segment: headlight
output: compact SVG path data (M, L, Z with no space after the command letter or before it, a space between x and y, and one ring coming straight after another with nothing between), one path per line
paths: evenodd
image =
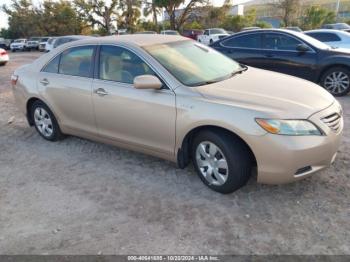
M267 119L256 119L256 121L262 128L268 132L273 134L284 135L298 136L315 135L322 135L321 131L317 128L314 124L307 120L287 120Z

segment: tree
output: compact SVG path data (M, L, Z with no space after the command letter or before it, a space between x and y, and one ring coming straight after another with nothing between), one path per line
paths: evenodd
M222 25L221 26L227 30L230 30L236 32L240 31L242 28L247 27L255 26L256 24L256 11L255 9L251 9L243 16L239 15L231 16L231 15L226 17Z
M59 35L80 34L86 26L73 7L71 2L65 1L54 2L50 1L44 1L43 3L37 11L38 17L38 25L42 32L46 32L43 34L52 36Z
M336 20L336 13L325 8L318 6L312 6L308 8L307 9L303 18L302 27L304 30L308 30L312 29L319 28L324 24L330 23L334 23Z
M129 31L134 32L139 18L140 18L141 14L140 7L141 9L141 0L120 0L119 6L122 11L122 22Z
M143 10L143 15L147 17L148 16L151 14L152 14L152 20L155 26L159 25L158 24L157 14L158 15L162 14L161 13L161 9L156 5L155 0L150 1L152 2L146 2L144 3L145 7Z
M110 33L113 28L112 22L117 21L117 12L116 8L118 4L118 0L110 0L108 5L104 0L74 0L74 4L78 13L81 14L85 22L89 23L93 27L97 25L102 28L105 33Z
M296 16L300 8L300 0L278 0L271 4L275 7L273 8L275 8L281 12L284 26L291 26L295 22Z
M2 9L9 17L8 21L9 27L9 31L13 38L22 37L27 37L38 34L40 30L37 24L37 17L38 19L37 13L31 1L25 0L13 0L10 6L2 5Z
M191 12L197 7L202 4L207 3L207 0L191 0L187 2L188 1L182 0L154 0L157 6L162 7L163 7L169 16L170 23L170 27L172 30L176 30L181 28L182 26L187 20ZM176 18L176 10L182 5L184 5L183 9L178 11L178 15ZM185 2L187 3L186 6Z
M2 9L9 17L9 27L6 33L10 38L29 37L33 36L50 35L54 36L56 35L79 34L84 27L84 24L74 9L70 2L62 0L58 2L46 1L37 7L34 7L31 1L25 0L13 0L10 6L2 5Z

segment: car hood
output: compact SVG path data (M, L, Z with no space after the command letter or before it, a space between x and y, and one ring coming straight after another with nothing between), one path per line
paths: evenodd
M321 87L311 82L298 78L282 74L250 67L247 71L234 76L229 79L209 85L201 86L195 88L203 97L217 103L227 104L231 106L250 109L257 111L257 117L271 117L287 119L306 119L313 114L330 106L335 100L333 96Z

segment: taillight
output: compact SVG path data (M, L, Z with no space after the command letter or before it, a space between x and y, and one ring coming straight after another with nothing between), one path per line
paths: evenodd
M7 55L7 52L5 51L1 51L0 53L0 57L1 56Z
M16 85L18 78L18 76L16 75L12 75L11 78L11 83L12 85Z

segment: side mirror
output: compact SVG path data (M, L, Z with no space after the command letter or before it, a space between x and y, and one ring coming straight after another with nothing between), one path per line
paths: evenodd
M133 83L135 88L138 89L161 89L162 85L163 85L161 81L155 76L151 75L141 75L136 77L135 76Z
M299 44L296 48L297 51L301 52L305 52L310 51L309 45L308 47L306 44Z

